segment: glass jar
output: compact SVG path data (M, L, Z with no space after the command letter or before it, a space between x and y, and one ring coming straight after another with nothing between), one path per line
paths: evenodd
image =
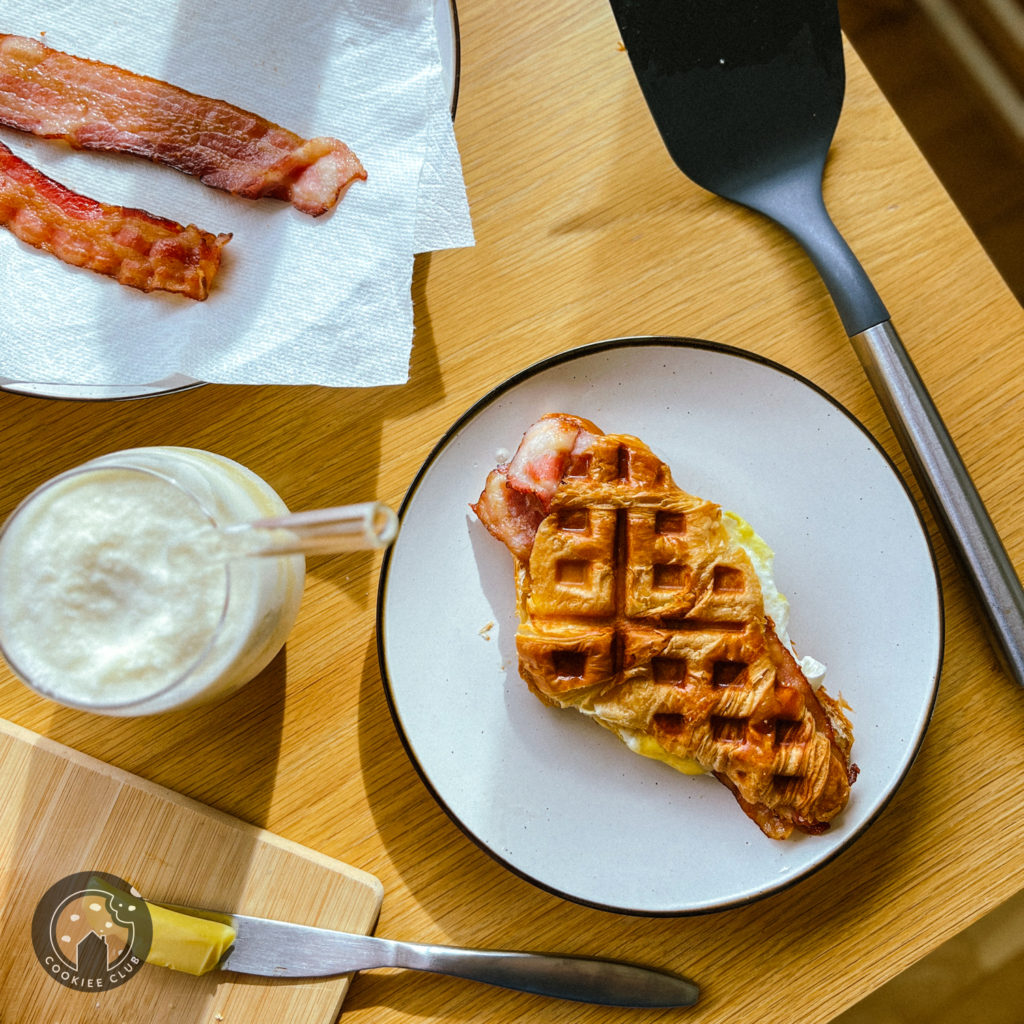
M214 453L184 447L145 447L103 455L46 482L21 503L0 531L0 650L17 676L36 692L65 705L108 715L135 716L182 708L229 694L257 675L281 649L295 621L303 591L306 561L300 553L268 557L228 557L218 544L221 530L232 525L287 514L285 503L268 484L242 465Z

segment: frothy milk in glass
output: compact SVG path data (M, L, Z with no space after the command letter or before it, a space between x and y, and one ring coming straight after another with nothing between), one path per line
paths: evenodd
M219 546L220 527L286 514L286 505L267 483L238 463L210 452L178 447L136 448L99 457L42 485L17 508L0 533L0 646L13 671L32 688L61 704L112 715L141 715L183 707L231 693L261 671L281 648L295 620L302 595L306 563L302 555L227 558Z

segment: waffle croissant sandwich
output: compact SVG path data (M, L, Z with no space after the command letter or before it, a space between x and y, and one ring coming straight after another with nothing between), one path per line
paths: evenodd
M741 807L769 838L784 839L795 830L818 835L846 805L858 768L849 761L853 731L840 702L812 685L766 611L762 585L742 536L758 537L714 504L686 493L673 482L669 468L634 436L604 434L589 420L553 413L531 425L512 459L490 472L479 500L471 507L489 531L515 555L515 579L520 623L516 637L520 674L537 697L549 705L577 709L617 734L636 752L665 761L686 773L711 772L732 791Z

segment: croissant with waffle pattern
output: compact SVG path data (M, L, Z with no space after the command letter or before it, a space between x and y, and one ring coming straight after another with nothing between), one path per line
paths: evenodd
M858 768L849 761L853 732L840 704L820 686L814 690L765 611L760 582L749 555L725 528L719 506L686 493L673 482L669 468L638 438L603 434L592 422L563 414L549 414L528 429L513 459L490 472L479 500L472 507L485 526L513 551L520 625L516 636L520 673L535 695L552 706L577 708L617 734L631 747L689 772L713 772L767 836L782 840L795 830L818 835L846 805Z

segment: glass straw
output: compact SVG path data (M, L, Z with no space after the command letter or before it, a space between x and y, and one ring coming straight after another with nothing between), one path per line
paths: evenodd
M394 540L398 529L398 517L391 508L379 502L367 502L316 510L306 511L227 526L218 531L219 548L225 557L335 554L350 551L383 549Z

